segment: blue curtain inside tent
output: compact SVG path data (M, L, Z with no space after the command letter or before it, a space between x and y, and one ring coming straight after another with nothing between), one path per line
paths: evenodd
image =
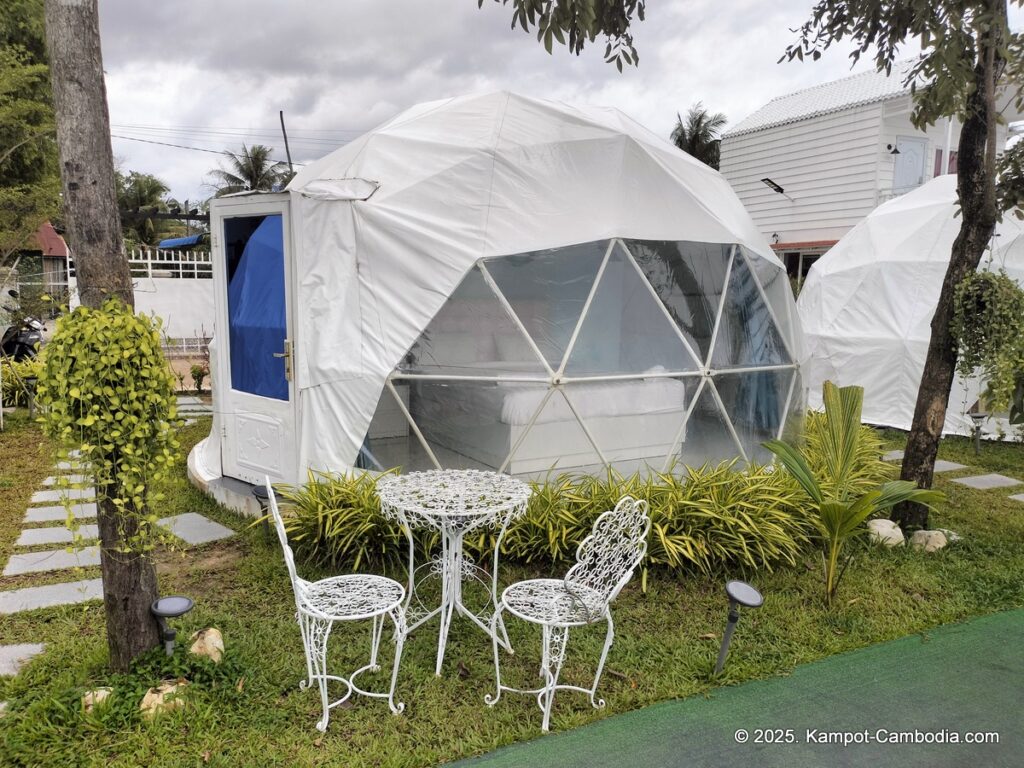
M282 215L267 215L248 239L228 286L229 335L232 383L233 389L279 400L288 400L288 383L285 376L284 359L272 356L285 350L286 328Z

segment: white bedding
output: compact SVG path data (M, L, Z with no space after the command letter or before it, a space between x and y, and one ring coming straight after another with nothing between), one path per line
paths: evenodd
M505 424L522 426L528 424L548 391L548 386L513 383L487 384L462 384L453 382L440 385L431 384L422 386L420 406L434 417L441 417L446 413L457 412L465 417L475 415L482 421L492 421L496 416ZM567 385L564 389L581 418L682 412L685 407L685 384L679 380L667 378L638 379ZM555 391L535 423L550 423L574 419L566 399Z

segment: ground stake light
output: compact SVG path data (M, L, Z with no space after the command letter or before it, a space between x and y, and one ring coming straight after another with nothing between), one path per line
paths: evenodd
M256 499L260 506L262 526L265 537L269 540L274 539L270 527L268 505L269 494L267 488L263 485L254 485L251 491L252 496Z
M177 631L168 625L167 619L180 617L192 609L194 601L188 597L175 595L159 598L151 604L151 612L156 619L160 629L161 639L164 643L167 657L172 655Z
M752 586L744 582L736 580L732 580L726 583L726 590L730 603L727 627L723 637L714 672L716 676L721 672L725 662L733 633L740 616L739 605L748 608L759 608L763 602L763 598L759 591Z
M968 414L972 420L973 424L973 431L975 455L980 455L980 448L983 422L988 418L989 413L977 412L973 412Z

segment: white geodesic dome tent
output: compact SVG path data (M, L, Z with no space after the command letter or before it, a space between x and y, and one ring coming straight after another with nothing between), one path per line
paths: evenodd
M198 474L295 480L307 469L473 467L523 474L613 466L623 469L733 458L765 460L762 441L778 436L804 405L796 363L801 347L787 275L723 177L614 110L578 108L503 92L419 105L300 171L283 194L214 200L211 223L219 310L214 430L190 460Z
M882 204L814 264L797 301L807 357L802 369L811 407L821 407L821 384L828 379L838 384L865 387L863 418L868 423L910 429L931 332L931 324L954 241L960 229L955 174L936 178L912 192ZM1024 285L1024 227L1016 217L1008 215L997 227L990 253L982 260L981 269L1003 269ZM950 396L944 432L971 435L973 425L968 413L985 387L979 376L963 379L957 375ZM984 428L993 429L996 423L989 419Z

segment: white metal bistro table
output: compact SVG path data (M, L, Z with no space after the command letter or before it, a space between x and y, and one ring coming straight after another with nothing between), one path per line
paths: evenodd
M464 579L475 579L489 588L492 609L498 604L497 589L498 560L501 543L509 522L525 513L531 490L528 485L507 475L477 470L434 470L400 475L387 475L379 479L377 487L383 515L399 522L405 530L409 544L409 585L405 608L409 612L416 588L415 576L413 528L429 528L440 532L442 551L422 565L441 578L441 600L439 606L419 616L412 610L408 626L409 632L436 616L440 617L436 672L440 676L452 615L458 613L468 618L507 650L511 650L503 623L494 629L504 637L493 635L488 617L477 615L463 604L462 588ZM462 551L465 534L485 526L498 526L491 578Z

